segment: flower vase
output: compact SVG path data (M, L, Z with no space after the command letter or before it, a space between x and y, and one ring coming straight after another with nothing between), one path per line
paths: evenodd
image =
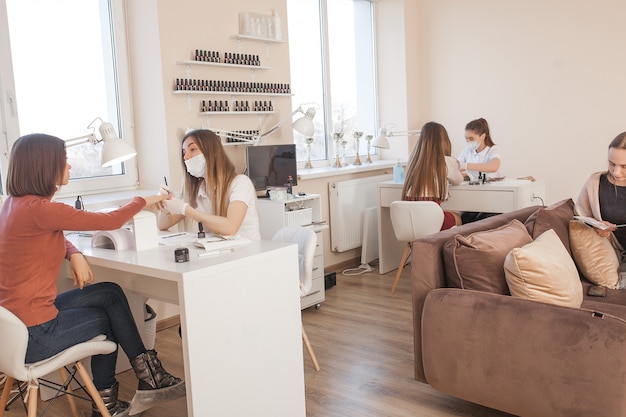
M312 137L308 137L304 139L307 145L307 155L308 153L307 161L304 167L306 169L313 168L311 161L311 143L312 145L314 139Z
M342 141L343 136L343 132L334 132L333 135L336 147L336 149L335 162L333 166L338 168L342 167L342 163L341 163L339 154L340 150L340 146Z
M370 154L371 140L373 139L373 135L368 135L366 136L367 146L367 157L366 162L368 163L372 163L371 155Z
M363 134L363 132L359 131L355 131L354 133L353 131L353 136L355 139L356 157L355 155L354 165L361 165L362 163L360 159L359 152L359 142L360 138Z

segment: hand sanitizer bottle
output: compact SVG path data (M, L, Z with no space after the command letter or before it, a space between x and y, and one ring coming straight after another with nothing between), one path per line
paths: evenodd
M404 170L400 163L399 159L398 158L396 165L394 165L393 170L393 181L396 183L402 183L404 180Z

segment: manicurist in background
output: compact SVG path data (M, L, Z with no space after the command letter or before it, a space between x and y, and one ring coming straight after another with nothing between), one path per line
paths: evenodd
M466 147L457 158L459 162L461 171L465 173L471 181L485 181L491 178L497 178L501 177L499 171L501 164L501 156L500 149L492 140L488 123L483 117L466 123L465 130ZM496 214L498 213L466 212L462 212L462 218L463 224L479 220Z
M487 174L487 178L495 178L500 177L499 171L501 163L501 158L500 149L493 141L491 137L488 123L483 117L469 122L465 127L465 137L467 146L457 158L460 164L461 171L465 171L472 180L479 180L479 174Z

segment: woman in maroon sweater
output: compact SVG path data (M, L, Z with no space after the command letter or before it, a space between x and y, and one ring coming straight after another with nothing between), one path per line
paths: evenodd
M113 212L99 213L78 210L66 204L51 201L58 186L68 184L71 165L66 160L65 141L42 133L20 137L13 146L8 169L7 184L8 197L0 208L0 304L21 319L29 330L29 340L25 363L33 363L52 356L74 345L88 340L100 334L119 344L128 357L139 380L138 389L131 404L118 400L118 383L115 378L117 352L92 357L91 365L94 382L111 414L117 417L136 414L162 400L177 398L185 394L184 382L165 371L153 350L146 350L137 329L124 293L117 284L106 282L93 284L93 274L83 255L64 237L64 230L109 230L121 228L126 222L145 207L159 202L167 196L134 197L128 204ZM64 258L69 260L74 282L79 288L57 295L56 279ZM101 416L94 404L92 416Z

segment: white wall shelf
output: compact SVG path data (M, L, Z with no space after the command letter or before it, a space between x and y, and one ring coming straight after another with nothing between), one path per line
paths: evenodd
M257 70L255 69L264 70L268 70L272 67L262 66L249 65L233 64L223 63L209 62L190 60L182 60L180 61L176 61L177 65L185 65L188 67L192 65L205 66L212 66L233 68L237 68L251 70Z
M285 40L270 38L258 37L247 35L235 34L237 35L233 35L229 38L236 39L239 41L244 40L256 41L268 43L285 43Z
M265 115L277 113L274 111L214 111L212 112L199 112L198 115L205 116L212 116L233 115Z
M258 96L273 97L290 96L294 95L291 93L263 93L241 92L230 92L208 91L199 91L179 90L175 90L172 94L179 95L219 95L242 96Z

